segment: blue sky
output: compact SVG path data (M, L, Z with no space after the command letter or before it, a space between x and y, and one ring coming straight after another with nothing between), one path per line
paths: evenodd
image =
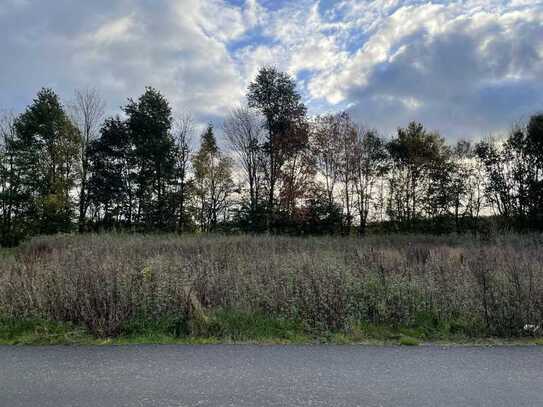
M543 2L531 0L480 0L448 1L354 0L346 1L316 0L81 0L1 0L0 6L0 109L22 110L42 86L53 87L68 103L76 88L95 87L105 97L109 112L115 113L128 97L138 97L146 85L155 86L167 95L177 114L191 113L199 123L213 122L219 127L228 110L244 101L245 89L261 65L273 64L294 76L311 114L348 109L357 121L388 135L411 120L419 120L450 139L482 137L506 132L514 122L543 109Z

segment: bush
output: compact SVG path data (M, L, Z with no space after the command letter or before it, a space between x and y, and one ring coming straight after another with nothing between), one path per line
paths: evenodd
M345 332L360 323L413 327L424 338L444 332L457 335L512 337L524 335L523 325L543 323L543 266L542 235L506 235L483 242L467 236L378 236L363 238L306 238L259 236L155 236L103 234L36 238L11 252L0 268L0 314L8 318L39 318L85 326L97 337L114 337L131 330L153 329L149 321L167 321L165 330L176 336L193 335L214 336L246 331L248 326L279 332L276 324L293 324L292 332L297 332L300 326L308 333ZM222 310L229 310L230 318L216 318ZM262 322L261 318L276 321L270 324Z

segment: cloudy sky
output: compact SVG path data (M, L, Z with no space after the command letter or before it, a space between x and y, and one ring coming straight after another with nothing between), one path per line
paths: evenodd
M311 114L348 109L360 123L380 129L385 135L411 120L419 120L451 139L462 137L474 138L506 130L511 123L543 108L543 2L535 0L402 1L398 0L103 0L0 0L0 109L22 110L42 86L52 87L67 101L75 88L96 87L107 101L109 111L116 112L128 97L137 97L147 84L156 87L165 93L178 113L188 111L201 123L213 120L218 126L228 109L242 102L246 87L261 65L274 65L296 77L302 94Z

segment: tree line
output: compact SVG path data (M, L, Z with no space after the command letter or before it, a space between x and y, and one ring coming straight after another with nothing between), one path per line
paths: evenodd
M42 89L31 104L20 114L4 114L0 128L0 243L7 246L16 244L28 236L63 232L112 230L189 232L234 231L306 234L365 233L370 229L379 231L480 232L489 227L490 220L501 227L528 229L543 229L543 114L534 115L523 125L515 125L506 139L484 139L476 143L461 140L452 146L438 133L414 122L398 129L392 138L384 138L377 130L361 127L345 112L310 117L292 78L273 67L263 67L248 88L245 105L233 109L221 125L225 143L222 148L217 141L215 128L210 124L200 136L199 145L195 148L193 122L188 114L175 118L168 100L157 90L149 87L136 101L129 98L120 115L105 117L105 103L95 90L76 91L75 100L65 107L52 89Z

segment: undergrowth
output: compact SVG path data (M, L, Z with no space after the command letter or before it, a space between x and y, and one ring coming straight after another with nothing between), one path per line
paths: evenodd
M179 321L173 318L156 321L148 321L136 319L125 324L120 334L114 337L96 337L87 328L70 323L50 321L43 319L0 319L0 345L118 345L141 344L216 344L223 343L242 344L246 343L265 344L360 344L417 346L424 343L486 345L515 344L543 345L543 341L539 338L506 339L498 338L476 338L444 331L432 331L429 335L424 326L398 327L361 323L346 330L334 332L313 332L305 328L301 322L280 320L259 315L247 314L237 312L221 311L209 318L207 326L198 333L190 333L179 329Z
M1 343L79 343L99 341L142 341L267 342L362 342L375 340L411 344L429 341L470 340L492 337L537 341L543 330L543 235L506 235L483 241L467 236L430 236L400 235L359 238L301 238L270 236L154 236L105 234L101 235L71 235L37 238L0 256L0 313L3 317L0 333Z

